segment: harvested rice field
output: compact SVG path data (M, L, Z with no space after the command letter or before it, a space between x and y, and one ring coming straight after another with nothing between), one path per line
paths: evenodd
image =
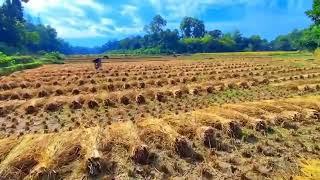
M289 58L269 56L262 54L197 54L192 56L149 58L133 58L111 59L103 63L102 70L96 71L88 58L66 60L66 65L46 65L36 69L22 71L6 76L0 77L0 179L229 179L319 179L320 143L320 61L309 57Z

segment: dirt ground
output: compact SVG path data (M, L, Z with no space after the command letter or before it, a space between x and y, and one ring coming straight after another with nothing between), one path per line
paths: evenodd
M95 70L89 59L73 59L63 65L48 65L36 69L19 72L0 78L0 179L160 179L317 179L320 175L318 165L320 157L320 68L318 60L287 58L276 58L253 56L231 57L227 56L215 57L203 55L202 59L187 57L127 58L107 60L100 71Z

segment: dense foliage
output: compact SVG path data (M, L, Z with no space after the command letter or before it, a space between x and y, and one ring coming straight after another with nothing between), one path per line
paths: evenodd
M209 52L224 52L247 51L262 51L273 50L271 43L257 35L249 37L245 37L238 31L231 33L224 33L219 30L206 31L203 21L191 17L187 17L183 19L180 25L180 31L176 29L173 30L169 29L165 29L166 25L166 21L159 14L153 18L150 24L145 27L146 35L142 36L136 36L123 39L119 41L109 41L104 47L106 51L111 51L110 53L120 52L123 53L151 52L172 53L186 53Z
M309 27L311 28L306 29L303 33L302 39L301 40L301 44L306 48L313 51L320 47L320 0L314 0L313 3L312 9L306 12L306 13L311 19L314 23L314 24Z
M57 33L55 29L49 26L45 26L41 24L33 24L25 20L23 14L23 8L22 4L20 0L6 0L0 8L0 51L4 52L7 54L14 54L19 52L21 54L36 53L40 51L44 51L49 52L56 51L67 52L68 45L62 40L57 37Z
M64 63L64 56L57 52L46 53L41 55L33 55L35 56L27 55L22 56L20 55L16 55L10 56L3 54L5 53L0 52L0 76L5 75L12 73L16 71L38 67L44 64L60 64Z

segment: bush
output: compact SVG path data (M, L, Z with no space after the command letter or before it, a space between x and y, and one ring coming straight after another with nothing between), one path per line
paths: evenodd
M63 60L65 58L64 55L63 55L58 52L49 52L51 53L47 53L43 56L50 59Z
M4 54L5 53L0 52L0 67L6 67L12 65L14 62L13 58Z
M14 64L26 64L35 62L35 59L31 56L13 56L12 59L14 60Z
M20 71L21 70L34 68L38 67L42 65L42 62L38 61L36 61L34 57L30 56L8 56L1 52L0 53L0 75L7 75L16 71Z
M42 56L35 58L37 57L29 56L17 56L19 55L13 56L8 56L0 51L0 75L7 75L16 71L20 71L21 70L35 68L40 66L43 64L61 64L65 63L63 61L64 57L62 54L55 52L47 53Z
M40 57L39 60L44 63L47 64L61 64L65 63L63 61L65 58L65 56L57 52L49 52L51 53L47 53Z
M1 68L0 69L0 73L1 77L3 75L7 75L12 73L16 71L20 71L26 69L30 69L38 67L39 67L43 64L40 62L36 61L36 62L25 64L20 64L7 67Z

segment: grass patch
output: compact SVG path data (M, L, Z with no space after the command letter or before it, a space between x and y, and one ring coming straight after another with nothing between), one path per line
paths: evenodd
M228 98L235 98L243 95L243 92L239 89L231 89L226 91L223 93L223 97L224 96Z
M173 54L173 52L169 50L165 50L159 47L155 47L151 48L143 48L132 50L114 50L107 53L109 55L132 55L136 56L136 55L140 56L149 55L154 55L158 56L159 55L168 55Z
M8 75L14 72L19 71L26 69L30 69L39 67L44 64L63 64L64 62L64 56L56 52L47 53L41 56L8 56L0 52L0 76L7 75Z
M245 57L264 57L268 58L268 57L272 58L291 59L293 58L298 59L312 59L314 58L313 54L309 52L289 51L263 51L261 52L238 52L218 53L198 53L191 56L192 59L197 60L203 59L218 58L226 58L231 57L229 58L240 57L238 58Z
M44 63L42 63L38 61L36 62L24 64L19 64L7 67L1 68L0 69L0 76L7 75L8 75L14 72L23 70L28 69L36 68L41 66Z

